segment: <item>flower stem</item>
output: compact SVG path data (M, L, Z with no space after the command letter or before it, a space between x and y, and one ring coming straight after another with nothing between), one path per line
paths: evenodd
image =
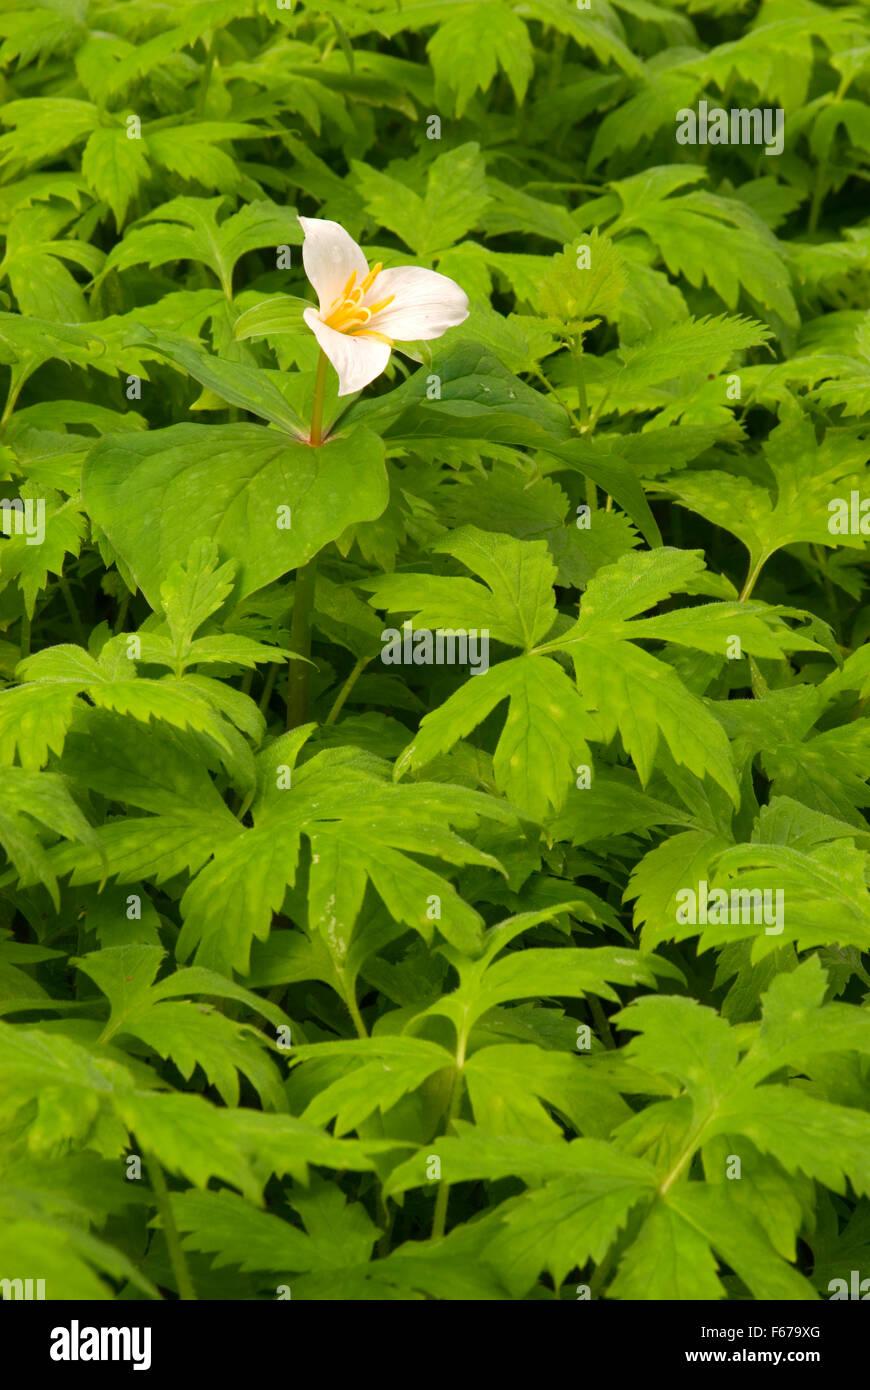
M335 701L324 722L326 726L333 725L336 721L340 712L354 685L371 658L363 657L358 659L338 694Z
M297 569L291 629L291 649L306 660L298 661L291 659L288 668L286 716L288 730L306 722L308 714L310 675L311 626L316 572L316 556ZM321 348L317 364L309 438L309 444L319 446L322 442L322 423L328 359Z
M146 1158L153 1192L167 1248L171 1267L176 1280L179 1296L182 1301L196 1301L196 1294L179 1237L172 1210L171 1201L165 1177L162 1168L154 1156L149 1154Z
M455 1060L455 1068L444 1134L449 1134L460 1107L464 1086L464 1067L468 1033L466 1024L464 1021L458 1039ZM450 1183L440 1179L435 1205L431 1235L432 1240L441 1239L445 1233Z
M325 389L327 376L328 358L321 348L318 360L315 381L309 441L313 445L320 445L322 441L322 423Z
M289 659L288 668L286 715L288 729L296 728L305 723L308 717L310 676L311 625L316 577L316 556L296 571L295 591L291 625L290 642L291 650L304 660Z

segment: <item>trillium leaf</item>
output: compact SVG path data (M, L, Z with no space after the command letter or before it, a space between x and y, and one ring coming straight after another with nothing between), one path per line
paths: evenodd
M301 423L267 371L213 356L179 336L163 332L154 333L144 330L141 336L142 343L191 376L230 404L250 412L297 439L305 434Z
M154 607L160 607L160 588L174 562L186 562L192 535L208 535L217 542L222 557L238 561L235 595L242 598L301 565L353 523L375 519L387 505L388 489L381 442L369 430L356 430L316 448L264 427L240 424L223 426L179 425L137 436L138 447L130 449L130 438L108 438L94 448L85 465L83 488L84 502L93 520L104 530Z

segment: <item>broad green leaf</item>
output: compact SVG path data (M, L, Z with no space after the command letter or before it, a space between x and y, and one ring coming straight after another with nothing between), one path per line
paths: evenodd
M388 498L382 446L369 430L356 430L315 449L276 431L250 424L211 426L183 424L137 436L137 447L130 448L130 438L107 438L90 453L83 477L84 502L93 520L104 530L154 607L173 563L187 561L191 535L208 534L217 542L221 557L237 561L236 597L244 596L299 567L354 522L373 519L383 511Z

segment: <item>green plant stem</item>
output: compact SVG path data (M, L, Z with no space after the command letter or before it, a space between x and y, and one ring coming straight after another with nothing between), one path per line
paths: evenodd
M613 1246L611 1246L600 1263L596 1267L589 1283L590 1299L596 1299L607 1279L613 1264L615 1256Z
M582 355L582 339L578 334L575 347L572 352L576 367L578 399L580 414L579 418L540 369L535 367L535 375L566 413L573 427L578 434L592 435L597 419L597 413L590 412L588 404L580 359ZM585 494L587 504L593 512L598 508L598 494L596 484L588 475L585 479Z
M114 629L115 636L119 634L124 630L124 626L127 618L131 597L130 592L125 592L124 596L120 603Z
M62 575L59 580L59 587L72 623L77 642L82 646L87 646L87 637L72 591L70 582Z
M269 667L264 684L263 690L259 702L259 708L261 713L265 716L267 710L270 702L275 682L277 667L276 663L272 662Z
M195 114L201 117L204 113L208 91L215 59L215 39L212 32L207 39L205 63L201 77L196 101Z
M322 442L322 424L325 390L328 366L328 358L321 348L318 360L316 372L309 439L311 445L319 446Z
M613 1050L616 1045L606 1016L600 1001L595 995L588 995L588 1002L596 1028L600 1037L608 1049Z
M464 1023L459 1034L454 1064L455 1068L446 1120L444 1133L448 1134L458 1113L461 1101L464 1077L464 1066L467 1042L467 1030ZM445 1232L450 1186L448 1182L439 1179L439 1186L436 1198L431 1236L433 1240L441 1239Z
M298 727L306 722L308 717L310 678L311 622L316 574L316 556L297 570L291 629L291 649L306 660L298 661L291 658L288 668L286 723L288 729ZM322 423L328 359L321 348L317 364L309 438L310 445L319 446L322 442Z
M331 709L324 722L325 726L329 726L335 723L344 704L362 672L372 658L359 658L341 688Z
M29 371L20 365L17 369L13 367L7 393L7 397L0 420L0 435L2 435L15 408L20 393L29 375Z
M345 996L345 1001L356 1031L359 1038L364 1039L368 1037L368 1033L357 1002L355 992L355 987L346 989ZM342 981L344 981L344 977L342 973Z
M810 236L816 232L823 203L828 190L827 168L833 137L833 130L827 140L818 160L816 176L808 219L807 231ZM848 75L843 75L837 91L834 95L832 105L841 103L852 80Z
M158 1213L160 1218L172 1270L175 1277L180 1299L184 1301L196 1301L197 1297L181 1244L172 1209L170 1196L163 1170L154 1156L149 1154L146 1160Z
M21 658L22 660L30 655L31 651L31 619L25 611L22 616L21 623Z
M582 335L577 334L573 342L572 353L575 369L575 375L581 424L583 432L587 431L590 415L586 392L582 361L583 351Z
M812 549L821 577L831 611L833 620L832 624L836 637L840 640L841 620L835 590L827 570L823 549L820 545L814 543Z
M738 601L742 602L749 599L753 591L764 565L769 557L769 553L765 553L753 564L751 561L749 571L742 590L739 595Z
M290 645L293 652L305 660L291 658L288 664L288 674L286 716L286 727L290 729L298 727L308 721L310 682L311 619L316 581L316 556L296 572L294 603L291 625Z
M535 375L566 413L571 423L577 432L580 433L582 428L581 424L577 418L576 414L558 392L555 387L538 367L535 367L534 372Z
M384 1212L384 1218L383 1231L377 1245L377 1253L379 1258L384 1258L390 1253L390 1243L395 1217L395 1213L392 1209L387 1210L385 1204L379 1196L379 1204Z

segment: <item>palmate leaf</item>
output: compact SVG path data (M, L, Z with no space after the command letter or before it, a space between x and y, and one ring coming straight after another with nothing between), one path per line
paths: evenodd
M82 155L82 173L93 192L111 207L117 229L125 223L130 204L135 200L143 183L149 176L150 166L142 140L129 139L126 125L101 126L93 131L88 140Z
M823 906L833 896L840 904L835 939L862 945L866 937L866 890L862 879L866 852L854 848L860 833L848 823L809 809L788 797L776 796L758 817L751 844L734 845L713 829L689 830L666 840L645 855L633 870L626 899L636 899L635 922L641 929L644 949L653 949L663 941L700 936L702 948L752 938L752 961L792 940L813 944L834 940L830 914ZM785 908L781 931L767 934L759 921L698 924L677 919L678 891L703 883L726 890L760 888L783 892Z
M87 521L81 501L77 496L63 501L58 493L47 493L48 489L42 488L36 504L44 506L44 532L41 544L33 544L33 536L17 529L18 522L13 513L4 510L0 519L0 585L14 580L21 592L26 612L30 618L34 614L39 593L45 588L49 572L61 576L67 555L77 557L87 534ZM19 496L25 500L36 492L36 483L28 483L18 489Z
M733 315L722 315L672 326L640 342L618 350L624 364L614 386L615 393L661 382L690 373L704 376L723 370L733 354L764 343L771 335L769 329L753 320Z
M684 275L690 284L699 287L706 281L730 310L737 308L741 290L785 325L795 329L799 321L784 257L774 234L745 202L699 190L676 197L667 196L682 185L698 182L705 174L700 166L662 166L611 184L622 204L621 216L606 229L610 237L639 228L656 244L670 273Z
M710 829L691 829L670 837L645 855L633 869L625 895L627 901L637 900L634 910L635 925L642 930L641 942L644 949L653 949L663 941L696 934L696 929L692 924L679 922L677 892L709 879L712 864L716 855L729 847L729 840Z
M339 1269L366 1264L379 1233L359 1203L347 1204L338 1188L320 1181L298 1196L299 1207L313 1228L313 1235L267 1213L258 1211L233 1193L187 1193L172 1202L179 1228L188 1233L184 1247L216 1254L215 1267L230 1263L248 1271L257 1270L287 1275L318 1269Z
M617 457L604 460L574 435L567 415L559 406L512 375L488 350L472 342L460 342L433 355L433 365L440 384L440 397L429 399L430 370L424 368L384 398L355 402L341 419L339 427L342 433L352 424L369 422L382 433L387 443L409 447L433 441L443 444L447 440L475 441L485 455L488 444L501 443L545 451L566 466L588 475L616 500L653 546L661 543L661 536L642 490L631 470Z
M769 558L781 547L803 541L827 545L864 546L861 535L832 534L830 503L833 497L849 497L850 486L858 486L866 460L866 446L859 427L829 429L819 445L811 423L790 406L762 450L775 482L775 495L749 479L715 470L694 473L684 472L664 484L685 506L732 532L746 545L750 555L750 574L756 576Z
M18 767L6 767L0 783L0 842L16 871L22 888L40 882L48 889L57 910L60 905L57 881L42 843L31 822L35 822L79 845L86 845L101 855L98 837L70 794L66 779L57 773L41 772Z
M589 993L611 1001L617 998L611 984L630 986L653 981L659 975L680 978L677 969L664 960L623 949L607 947L586 948L574 947L559 951L542 948L516 950L495 961L495 957L520 933L568 908L581 918L595 922L598 914L583 901L572 904L556 904L544 910L517 914L487 932L482 953L475 961L463 961L447 947L441 949L460 974L460 988L429 1006L420 1016L443 1016L451 1020L458 1034L469 1035L477 1021L502 1002L544 995L548 997L582 997Z
M0 360L6 365L15 365L17 378L24 381L40 366L53 358L82 365L93 365L96 369L113 373L119 366L119 359L106 337L90 326L74 324L59 324L31 316L0 312Z
M393 231L418 255L427 258L450 247L476 225L489 200L485 182L485 167L478 144L471 142L436 157L429 168L425 196L421 197L399 181L360 162L352 161L351 167L367 208L381 224Z
M251 1025L240 1025L205 1006L188 1002L166 1002L170 996L202 992L238 999L268 1016L273 1023L286 1023L286 1017L276 1008L245 990L208 971L180 971L153 985L164 953L158 946L118 946L70 961L95 981L111 1001L111 1015L100 1037L106 1043L118 1033L136 1037L164 1058L171 1058L186 1080L199 1064L228 1107L239 1104L238 1072L250 1079L268 1109L287 1109L278 1073L263 1049L264 1040Z
M647 1218L638 1237L622 1261L609 1291L617 1298L656 1300L709 1299L723 1297L724 1289L717 1276L715 1254L735 1271L755 1299L813 1300L816 1296L811 1284L783 1260L756 1225L740 1213L723 1183L712 1187L693 1182L670 1192L665 1202L657 1202Z
M227 197L212 198L178 197L162 205L139 220L115 246L105 263L103 274L141 264L153 267L177 260L194 260L207 265L218 279L227 297L231 299L234 267L243 254L251 250L282 245L300 245L303 236L294 208L279 206L266 200L246 204L238 211L218 222L218 214L227 207Z
M469 5L442 24L427 45L437 84L455 92L455 115L460 118L475 92L488 90L499 68L503 69L511 84L517 103L522 103L533 69L533 51L527 28L517 13L506 4L489 0L485 3Z
M495 1212L502 1228L486 1245L483 1257L518 1298L525 1294L545 1267L559 1285L572 1268L600 1262L612 1247L621 1260L607 1294L621 1298L659 1299L718 1298L725 1294L716 1269L719 1260L730 1266L756 1299L813 1299L813 1287L793 1267L800 1209L780 1201L757 1222L740 1186L716 1179L686 1181L692 1152L703 1147L706 1163L725 1152L715 1136L727 1136L727 1151L757 1164L759 1151L772 1157L761 1164L769 1191L778 1173L804 1173L841 1192L845 1174L863 1192L870 1178L866 1155L868 1117L857 1109L835 1106L793 1086L769 1084L768 1078L789 1063L800 1068L832 1051L870 1048L869 1018L846 1005L823 1005L826 979L815 958L775 981L766 997L763 1017L741 1062L737 1034L713 1012L686 998L648 997L636 1001L618 1016L619 1025L642 1032L626 1053L649 1071L677 1079L686 1097L661 1103L657 1129L669 1125L677 1143L657 1158L641 1113L621 1127L634 1152L591 1139L536 1144L530 1139L490 1138L460 1119L454 1136L432 1142L441 1160L442 1179L451 1183L518 1175L534 1187ZM385 1189L392 1194L426 1182L426 1157L421 1153L394 1169ZM695 1116L688 1124L685 1099Z
M653 980L656 972L671 973L672 967L660 961L610 949L522 950L494 959L518 935L558 912L558 908L512 917L487 933L482 955L473 963L451 948L442 948L460 975L459 989L415 1015L414 1025L439 1015L452 1020L463 1049L477 1022L504 1001L544 996L583 997L588 993L616 1000L611 982L626 985ZM571 1124L592 1132L606 1132L628 1115L612 1079L589 1059L553 1054L535 1046L500 1045L473 1050L462 1073L479 1128L506 1134L534 1135L543 1144L560 1140L561 1132L543 1110L542 1099L562 1112ZM336 1135L358 1128L378 1108L384 1113L429 1078L454 1068L453 1054L423 1037L382 1035L372 1038L313 1044L294 1049L293 1064L302 1064L302 1081L310 1086L309 1067L319 1083L303 1117L314 1124L335 1121ZM572 905L584 916L590 911L584 903ZM340 1071L329 1065L341 1061Z
M822 1005L826 979L817 959L811 958L791 973L776 977L765 997L761 1024L747 1052L737 1065L737 1036L724 1019L693 1001L662 998L637 1000L619 1015L620 1022L642 1034L628 1046L628 1059L678 1078L693 1106L692 1138L664 1179L668 1190L687 1167L691 1150L716 1135L746 1135L761 1152L771 1155L788 1172L800 1171L842 1193L846 1174L857 1191L865 1193L870 1179L866 1147L870 1118L858 1109L837 1106L793 1086L770 1083L769 1078L792 1058L796 1068L806 1067L811 1059L845 1048L867 1052L870 1047L870 1017L840 1004ZM685 1123L681 1101L667 1102L680 1129ZM824 1126L829 1138L825 1143L818 1137ZM639 1128L634 1120L625 1129Z
M30 1220L12 1216L2 1224L0 1232L0 1262L9 1270L29 1270L36 1265L44 1282L45 1296L53 1300L111 1300L116 1296L108 1280L127 1281L137 1290L140 1298L159 1298L159 1292L150 1280L114 1245L97 1238L79 1226L59 1221L55 1216L49 1221Z
M288 1174L306 1182L309 1163L366 1171L375 1165L369 1154L393 1145L339 1140L289 1115L266 1114L242 1109L221 1110L196 1094L162 1093L137 1088L131 1071L118 1063L65 1037L60 1047L58 1034L20 1025L13 1027L0 1021L3 1054L0 1063L0 1115L12 1119L26 1109L28 1151L38 1156L66 1151L71 1140L87 1141L88 1148L116 1162L135 1134L134 1151L155 1154L162 1166L203 1189L216 1176L257 1202L269 1173Z
M514 802L531 815L541 818L552 807L559 808L575 766L590 762L586 740L596 729L565 672L557 664L534 654L532 648L551 628L556 616L552 590L556 571L544 541L523 541L465 526L434 548L452 554L485 580L488 587L466 579L421 575L396 575L366 582L376 605L415 613L416 627L484 630L494 639L527 649L526 654L475 675L440 707L424 717L418 735L396 764L396 776L422 766L465 736L507 698L511 703L495 753L494 768L498 784Z
M542 644L555 612L544 596L553 568L542 545L465 528L437 548L451 552L496 587L487 590L461 579L398 575L367 583L377 604L387 603L393 611L418 610L418 625L489 628L495 638L526 647L526 656L501 663L474 677L422 720L418 735L396 764L397 775L421 766L464 737L507 697L512 705L495 753L495 777L511 799L538 819L562 807L573 768L590 762L586 740L611 739L618 730L644 784L650 777L662 737L677 760L701 777L708 772L736 802L737 790L727 737L713 714L684 687L673 669L630 642L632 638L659 637L722 655L733 633L749 651L774 658L789 649L816 649L810 639L790 632L771 608L731 603L705 605L650 619L627 620L678 591L700 587L702 562L698 553L666 550L624 555L613 565L600 569L586 588L579 621L562 635ZM577 692L559 665L546 658L559 650L569 654L576 670Z
M532 300L533 307L549 319L564 325L565 330L578 331L601 318L614 319L626 286L626 273L622 256L609 239L600 235L596 229L588 239L589 268L579 268L575 245L566 245L561 253L542 265L540 281Z
M804 686L767 692L763 699L730 701L722 708L722 722L741 757L756 758L771 782L773 795L799 799L807 809L845 821L860 833L866 832L866 822L861 810L869 804L865 772L870 727L863 718L819 732L813 728L824 716L827 699L861 682L859 666L844 664L843 672L835 672L818 688Z
M302 1216L305 1231L268 1213L260 1212L233 1193L187 1193L173 1199L173 1209L187 1249L215 1253L215 1267L234 1263L244 1270L268 1272L290 1285L292 1299L413 1299L425 1296L449 1298L505 1298L507 1292L488 1271L477 1266L472 1256L481 1242L463 1230L438 1243L406 1242L384 1259L368 1259L379 1233L359 1203L348 1203L336 1186L313 1180L308 1192L294 1189L289 1200Z
M238 562L231 560L220 566L217 545L209 538L193 542L186 564L174 562L160 587L161 605L172 637L149 631L137 634L142 660L150 664L170 666L181 677L187 667L217 663L255 667L258 663L286 659L292 655L287 649L267 646L241 634L212 634L194 639L194 633L216 613L232 591ZM196 677L199 686L238 727L259 742L265 727L259 712L245 696L216 682Z
M334 1133L339 1137L359 1128L377 1109L386 1112L406 1094L414 1092L430 1077L452 1067L452 1055L441 1046L421 1038L389 1037L306 1044L293 1050L292 1063L302 1066L304 1082L307 1061L320 1081L317 1093L301 1117L308 1123L321 1126L334 1121ZM342 1069L331 1082L325 1064L339 1061Z
M566 1118L577 1133L605 1139L617 1125L630 1117L630 1109L609 1077L593 1066L590 1059L560 1053L532 1045L501 1043L475 1051L469 1058L463 1071L478 1132L500 1136L511 1135L543 1142L560 1142L564 1132L544 1107L548 1104Z
M774 903L776 892L781 892L783 909L777 922L783 929L776 935L761 933L760 929L733 924L704 928L704 942L711 944L760 932L752 947L753 960L791 940L801 949L818 944L854 945L865 951L870 940L870 900L865 881L867 850L857 850L844 829L839 832L840 837L806 850L783 845L761 843L729 847L716 861L711 883L728 891L751 889L766 891Z
M99 124L99 110L92 102L70 98L30 98L5 103L2 123L13 128L0 137L0 162L6 165L12 173L18 173L45 160L52 159L82 140Z
M252 939L266 939L273 916L282 906L287 888L295 884L303 834L310 843L309 913L312 929L322 931L340 963L345 958L367 881L372 885L391 915L430 939L434 921L428 914L432 894L441 902L440 929L446 938L471 951L479 941L481 919L446 879L409 856L416 854L456 864L476 863L498 868L497 862L446 827L453 825L474 828L482 817L512 823L516 813L497 799L459 788L423 783L398 788L388 780L388 765L353 748L325 749L289 775L300 740L294 746L280 740L261 755L261 792L253 806L254 827L225 842L187 890L182 901L183 926L176 950L182 960L196 949L198 962L226 972L247 969Z
M499 533L507 533L524 540L544 539L558 568L557 584L584 588L592 574L604 564L614 562L621 554L640 543L625 515L614 511L598 511L594 528L584 530L577 526L578 508L573 506L568 494L550 478L541 478L531 483L509 463L495 462L484 477L475 477L448 491L443 503L443 513L452 527L458 528L466 523L468 515L474 516L476 526Z
M627 619L675 592L702 588L699 553L659 550L644 554L630 553L595 574L586 591L577 624L543 648L569 652L585 702L594 709L607 738L618 730L645 784L653 767L659 740L663 736L675 760L699 776L710 775L737 804L737 791L727 739L718 721L679 681L672 669L626 639L658 636L703 650L721 652L727 639L724 628L730 625L745 651L774 655L816 644L787 628L772 610L735 604L711 604L650 619Z
M140 725L112 711L94 709L79 714L64 752L64 766L76 785L90 789L115 802L154 813L145 817L130 815L109 819L96 831L99 852L77 851L65 844L49 852L54 873L71 873L73 884L102 882L106 872L99 867L104 857L117 884L136 884L145 878L159 884L183 872L196 873L222 845L228 845L243 832L240 823L227 808L207 770L215 765L217 750L211 740L176 731L167 723Z
M18 210L8 224L5 256L0 266L0 275L7 278L22 313L65 323L83 322L90 317L84 294L66 262L83 267L93 275L100 269L104 258L101 252L86 242L59 235L75 215L70 207L52 208L40 205Z
M233 727L193 681L169 677L153 680L136 676L135 661L128 659L125 639L121 637L106 643L97 661L83 648L68 644L47 648L22 662L18 669L18 676L42 689L47 709L54 713L59 731L71 714L76 696L84 694L98 707L128 714L146 723L153 718L166 721L178 728L196 730L208 734L223 751L240 775L244 775L245 756L251 757ZM0 730L7 722L10 739L16 739L24 763L33 750L25 743L22 730L14 731L15 718L21 703L21 689L4 692L0 697Z
M431 547L435 553L447 552L486 582L487 589L470 580L411 574L388 575L364 582L361 586L373 593L376 606L389 608L391 612L414 611L419 626L435 628L446 626L485 628L494 640L528 649L547 634L557 617L552 588L557 574L544 542L518 543L514 538L465 525Z

